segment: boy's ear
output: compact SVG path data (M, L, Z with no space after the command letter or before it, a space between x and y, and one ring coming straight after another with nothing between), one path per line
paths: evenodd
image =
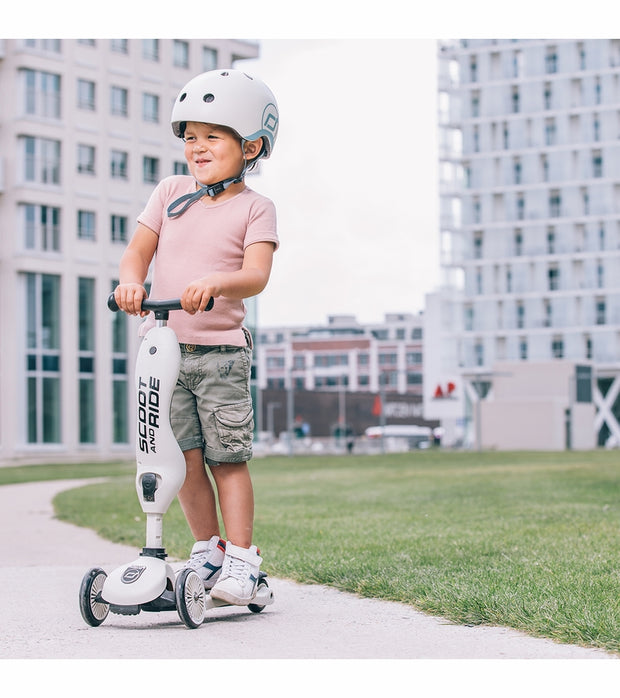
M245 155L248 159L252 159L258 156L262 150L263 144L262 137L253 141L246 141L244 144L244 151Z

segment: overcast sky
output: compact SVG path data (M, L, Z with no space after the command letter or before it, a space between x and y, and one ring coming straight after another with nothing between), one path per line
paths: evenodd
M262 174L247 183L274 200L277 208L281 247L275 257L271 282L259 300L259 318L262 325L323 323L329 314L354 314L362 321L380 321L387 312L419 311L424 305L424 293L435 286L438 276L436 128L436 42L432 40L261 40L260 59L244 62L244 68L265 80L274 92L280 107L280 132L272 157L262 165Z

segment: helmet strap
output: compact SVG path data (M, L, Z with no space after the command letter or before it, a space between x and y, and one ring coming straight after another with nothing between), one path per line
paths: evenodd
M239 175L235 177L231 177L211 185L204 185L195 180L199 188L197 191L179 197L168 206L167 213L168 217L173 218L180 216L194 203L206 195L213 197L221 193L234 183L238 183L242 182L248 167L244 146L245 141L242 139L241 145L243 158L243 166ZM182 204L184 204L180 210L176 210Z

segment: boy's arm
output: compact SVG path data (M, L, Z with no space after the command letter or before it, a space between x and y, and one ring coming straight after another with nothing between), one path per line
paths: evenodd
M157 247L158 237L153 230L139 223L130 242L124 252L119 265L119 277L120 281L114 293L115 299L120 309L132 315L147 315L141 309L142 300L148 296L143 284L146 278L151 261Z
M181 298L182 308L192 315L198 311L204 310L210 298L216 298L222 296L233 299L244 299L259 294L266 286L270 276L275 245L271 242L258 242L250 245L246 248L241 270L233 272L217 272L192 282L187 286Z

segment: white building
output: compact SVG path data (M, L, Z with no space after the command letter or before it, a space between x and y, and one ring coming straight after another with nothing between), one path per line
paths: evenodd
M460 408L463 417L471 416L472 402L492 388L494 367L501 362L554 361L562 359L594 367L595 381L593 396L597 410L593 426L599 444L620 446L620 324L620 39L557 40L462 40L439 44L440 224L444 289L439 293L442 321L437 323L445 360L433 377L458 375L461 379Z
M133 452L133 361L137 342L136 325L123 315L113 316L104 304L117 278L119 259L138 216L159 178L186 170L182 149L169 128L169 113L180 88L197 73L258 56L258 45L244 40L71 40L0 40L0 178L0 308L2 315L0 349L0 463L20 460L124 457Z

